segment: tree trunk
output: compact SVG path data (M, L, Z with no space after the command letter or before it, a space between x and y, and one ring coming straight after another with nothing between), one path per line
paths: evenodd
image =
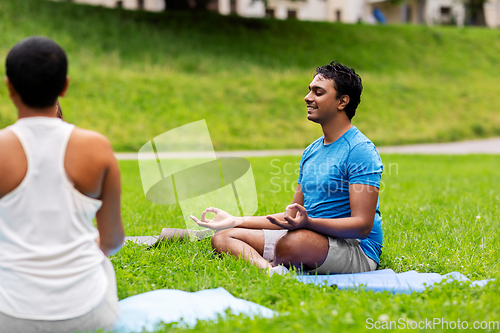
M470 0L466 1L466 6L468 14L469 21L471 25L478 26L486 26L485 14L484 9L484 4L487 0Z
M422 24L425 23L425 11L426 1L424 0L418 0L418 22Z
M474 25L479 26L486 26L486 22L485 17L484 8L485 7L481 6L476 9L475 14L473 18Z

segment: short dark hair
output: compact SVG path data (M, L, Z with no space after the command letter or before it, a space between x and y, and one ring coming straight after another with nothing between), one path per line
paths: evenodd
M60 46L50 39L44 37L32 36L24 39L16 44L10 51L6 60L6 74L15 89L20 96L23 102L28 106L35 108L42 108L54 105L59 95L63 91L66 81L68 63L66 55L64 51Z
M337 91L337 99L344 95L348 95L350 99L349 103L345 106L345 112L349 119L353 118L361 99L360 99L363 88L360 76L352 69L336 61L332 61L332 62L324 66L317 68L315 75L319 75L326 79L334 80L334 86Z

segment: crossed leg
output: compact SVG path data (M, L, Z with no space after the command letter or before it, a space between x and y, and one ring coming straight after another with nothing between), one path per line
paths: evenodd
M246 260L256 265L260 268L269 268L281 264L288 268L293 267L300 269L309 270L314 269L322 264L325 260L327 256L329 248L328 237L309 230L301 229L289 232L276 242L275 255L276 257L274 262L270 263L262 257L264 249L265 243L264 231L259 229L232 228L215 234L212 239L212 247L219 253L226 253L231 254L237 257L242 257Z
M219 253L227 253L237 257L242 257L246 260L256 265L261 269L273 267L268 261L262 257L264 249L264 243L265 243L263 230L258 229L233 228L223 231L217 232L212 239L212 247Z
M294 267L300 270L311 270L321 266L327 257L329 248L329 241L327 236L305 229L297 229L299 230L290 231L284 236L277 241L275 249L275 265L282 265L288 268Z

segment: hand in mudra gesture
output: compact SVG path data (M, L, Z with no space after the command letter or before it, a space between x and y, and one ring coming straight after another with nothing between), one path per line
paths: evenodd
M214 230L222 230L232 228L242 223L242 218L233 216L226 212L217 208L212 207L205 209L201 216L201 220L192 215L189 217L200 226ZM216 214L214 218L211 220L206 219L206 213L211 212Z
M303 229L307 229L310 223L310 219L307 213L306 208L301 205L297 203L292 204L287 206L284 217L285 221L281 221L269 214L266 218L273 224L285 229L290 230Z

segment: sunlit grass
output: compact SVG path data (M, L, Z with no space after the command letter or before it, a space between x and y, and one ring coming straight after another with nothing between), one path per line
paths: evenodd
M346 25L317 22L262 20L218 16L212 13L140 13L43 0L0 1L0 59L4 59L9 49L19 40L29 35L46 35L56 40L67 50L70 63L71 86L66 98L61 101L67 120L79 126L100 131L110 138L117 151L136 151L148 140L170 129L197 120L206 119L216 150L290 148L303 148L320 135L320 128L307 121L304 99L314 68L335 59L357 69L363 79L365 88L354 123L378 145L459 140L500 135L500 96L497 92L500 41L498 30L444 27ZM16 120L15 110L8 99L6 87L0 84L0 128Z
M359 290L340 291L333 287L305 285L289 277L275 276L270 278L242 260L228 256L218 257L212 250L208 239L198 242L177 242L152 250L129 242L112 260L117 274L119 298L123 298L154 289L171 288L192 291L218 287L223 287L236 296L261 304L279 312L279 316L273 319L248 319L233 317L218 323L201 322L196 327L196 331L245 332L300 332L365 331L368 317L376 321L380 316L396 321L401 318L417 321L434 318L467 321L499 320L495 316L500 311L499 284L481 288L474 288L456 283L438 286L421 294L397 295ZM499 213L500 197L494 187L497 182L500 156L412 156L382 155L385 169L379 203L383 215L384 245L380 268L390 268L397 272L412 270L444 274L457 270L473 279L499 278ZM128 235L147 235L158 234L162 227L182 227L181 213L178 207L156 206L146 201L142 192L138 167L136 161L121 161L120 165L123 179L123 217ZM292 200L296 163L301 159L297 156L250 159L258 188L259 207L257 215L281 211ZM175 329L168 325L161 332Z

